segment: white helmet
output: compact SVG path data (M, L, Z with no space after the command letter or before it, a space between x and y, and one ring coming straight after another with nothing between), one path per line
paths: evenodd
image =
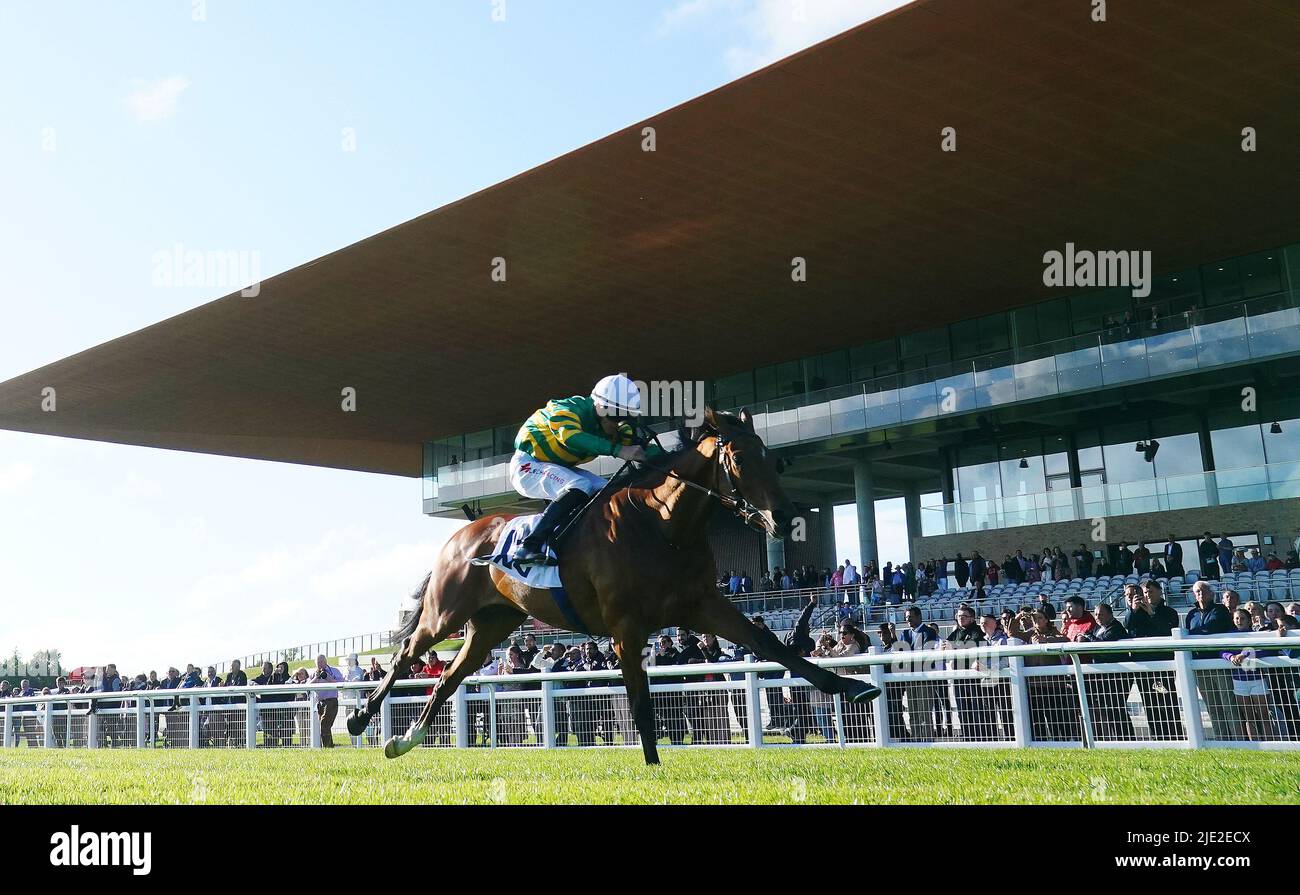
M641 409L641 396L638 386L625 374L619 373L606 376L599 380L592 391L591 396L596 403L598 411L607 414L622 416L640 415Z

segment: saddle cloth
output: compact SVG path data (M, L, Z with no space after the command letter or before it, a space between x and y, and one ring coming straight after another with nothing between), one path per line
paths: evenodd
M518 569L513 563L511 557L518 544L532 531L537 515L527 515L516 517L508 521L503 528L493 551L489 558L489 564L499 568L510 577L533 588L562 588L558 565L529 565ZM553 560L557 557L549 543L546 548L547 555Z

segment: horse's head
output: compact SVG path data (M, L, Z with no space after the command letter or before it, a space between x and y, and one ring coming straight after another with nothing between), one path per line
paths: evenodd
M716 437L720 484L723 494L742 500L756 512L767 534L777 538L789 535L796 514L795 508L780 485L778 462L755 432L752 418L747 410L742 409L738 415L715 411L710 408L705 410L705 422L702 437Z

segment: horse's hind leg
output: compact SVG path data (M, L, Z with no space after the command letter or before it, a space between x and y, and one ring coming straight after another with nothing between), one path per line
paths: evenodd
M841 676L808 661L789 646L783 643L769 630L754 625L730 601L709 593L691 615L691 626L696 630L710 633L744 645L754 652L772 661L779 662L797 676L804 679L824 693L844 695L850 702L868 702L880 694L879 688L867 682Z
M382 704L397 681L408 675L410 663L436 642L431 632L421 624L412 634L404 639L398 650L391 658L391 665L379 687L370 692L364 708L354 708L349 714L346 725L351 736L361 736L364 732L374 714L379 711Z
M354 736L360 736L391 691L396 682L407 675L411 662L467 622L470 610L468 604L462 603L435 613L430 610L430 591L427 590L420 609L421 615L418 625L410 636L406 637L392 659L392 664L381 685L373 690L368 697L364 709L354 709L348 717L347 726L349 733Z
M467 636L465 642L441 678L425 705L421 714L406 733L391 737L385 745L385 756L392 759L403 755L422 742L439 709L450 697L465 678L479 669L494 645L500 642L526 618L526 614L513 606L491 605L476 612L467 623Z

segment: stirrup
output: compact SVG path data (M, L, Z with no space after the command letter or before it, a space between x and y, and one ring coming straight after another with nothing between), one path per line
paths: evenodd
M516 567L523 566L549 566L559 564L545 552L545 548L534 549L521 544L512 556L511 561Z

